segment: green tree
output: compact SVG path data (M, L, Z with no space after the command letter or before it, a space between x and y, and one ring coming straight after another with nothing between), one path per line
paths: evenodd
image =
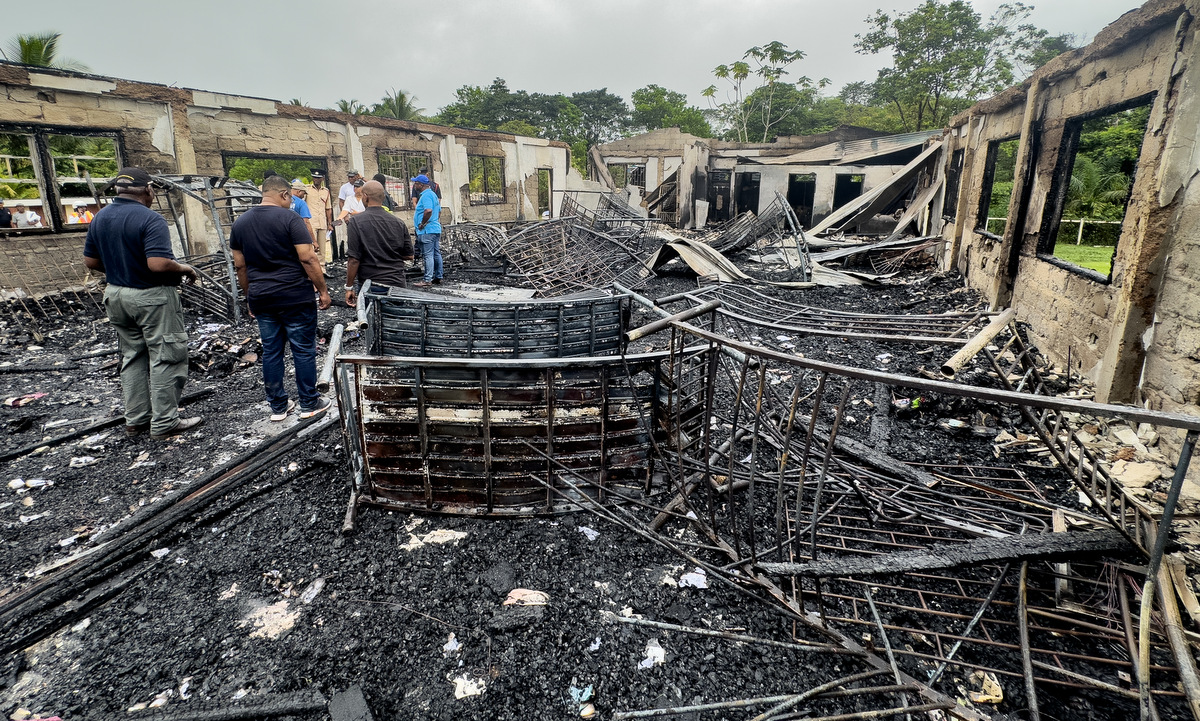
M815 91L829 83L825 78L814 84L809 77L802 77L794 82L785 81L790 66L806 56L802 50L791 50L782 42L774 41L762 46L755 46L746 51L741 60L717 66L712 73L727 84L726 103L716 102L717 85L711 85L702 92L712 104L717 117L726 130L727 138L748 143L752 138L764 143L775 134L774 128L798 111L807 91ZM751 133L752 122L756 131ZM798 95L789 91L799 91Z
M1079 38L1073 34L1065 34L1053 36L1048 35L1044 30L1035 29L1034 33L1039 35L1028 50L1020 55L1017 62L1017 67L1021 75L1027 76L1059 55L1079 47Z
M1073 167L1063 213L1064 217L1073 218L1087 218L1103 220L1122 220L1124 213L1124 202L1128 196L1131 183L1131 176L1121 172L1106 171L1101 164L1084 155L1077 155Z
M599 89L573 93L570 97L570 102L579 110L578 133L587 146L610 141L622 136L630 125L630 108L623 98L607 91L607 87Z
M686 95L654 84L633 91L631 95L633 110L631 117L631 126L648 130L672 127L677 127L683 132L702 137L713 137L712 128L702 109L688 105Z
M393 88L390 92L385 94L381 101L371 107L369 114L381 117L386 117L399 120L412 121L420 120L424 109L416 106L417 98L402 90L397 91Z
M292 105L304 107L309 107L308 103L299 97L295 97L287 101L287 103Z
M964 107L984 95L997 92L1014 81L1014 63L1027 56L1046 33L1023 22L1031 9L1022 3L1002 4L987 22L964 0L926 0L912 11L891 16L879 10L867 20L870 30L857 36L856 51L862 54L892 53L892 65L879 71L874 87L875 95L896 107L906 130L915 131L944 125L956 108Z
M7 48L2 51L5 59L11 62L34 66L84 72L90 70L87 66L75 60L58 56L59 44L62 34L57 32L48 31L43 33L19 34L10 39Z
M522 136L533 137L538 137L543 131L539 128L523 120L518 119L514 119L501 124L495 129L498 131Z

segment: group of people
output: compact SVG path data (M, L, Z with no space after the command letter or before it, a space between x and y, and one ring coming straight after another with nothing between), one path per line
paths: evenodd
M368 182L353 170L339 192L337 220L323 172L314 169L311 186L270 173L262 182L262 203L247 210L232 225L229 241L239 286L258 325L262 344L262 373L272 421L284 421L298 406L301 419L326 413L332 404L316 390L317 311L331 306L323 263L346 258L345 303L356 305L358 284L369 280L382 286L404 286L406 264L414 260L414 249L408 226L391 212L399 207L389 196L380 175ZM118 338L121 380L127 435L163 439L186 432L202 422L201 417L181 418L179 404L188 368L187 335L176 285L197 278L195 269L174 259L167 222L150 208L156 195L150 175L138 167L123 168L107 187L117 196L90 220L83 254L86 267L107 274L103 305ZM440 195L427 173L412 178L416 245L424 260L423 288L442 282ZM291 348L298 399L290 398L284 384L284 346ZM344 242L334 234L333 228L344 228Z
M40 216L23 203L17 203L12 211L8 210L4 201L0 198L0 229L27 229L44 227Z
M32 229L45 227L41 217L24 203L16 203L12 211L8 210L4 200L0 198L0 229ZM85 204L76 204L72 207L72 211L67 217L67 224L90 224L95 217Z

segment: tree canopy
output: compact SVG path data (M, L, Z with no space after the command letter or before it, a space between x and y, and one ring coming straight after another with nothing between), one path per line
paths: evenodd
M648 130L677 127L683 132L702 137L711 137L713 132L705 113L702 109L687 104L687 96L682 93L670 90L655 84L651 84L633 91L631 95L633 106L631 117L631 124L634 128Z
M59 55L59 43L63 33L49 31L40 33L17 35L11 38L2 52L7 61L34 66L86 72L90 69L81 62Z

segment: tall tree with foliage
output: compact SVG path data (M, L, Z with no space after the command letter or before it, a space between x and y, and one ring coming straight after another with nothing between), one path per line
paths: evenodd
M623 98L610 92L605 88L572 93L570 100L580 113L579 127L580 139L588 146L610 141L622 136L630 124L630 108Z
M714 84L705 89L702 94L708 98L728 137L743 142L765 142L775 136L775 127L784 122L816 95L816 90L828 84L828 79L823 79L816 83L806 76L791 82L786 79L790 66L805 57L804 51L790 49L783 42L773 41L765 45L753 47L746 51L740 60L717 66L712 73L727 84L726 102L717 102L718 87Z
M711 126L703 110L688 104L686 95L654 84L633 91L631 97L633 108L631 123L633 127L649 130L673 127L677 127L683 132L700 137L712 137L713 133Z
M48 31L40 33L17 35L10 39L6 48L1 51L7 61L34 66L84 72L89 71L88 67L79 61L59 56L59 44L62 34L57 32Z
M879 10L867 20L869 32L857 35L856 49L861 55L891 51L892 65L879 71L873 91L898 110L906 130L917 131L944 125L955 110L963 108L983 96L994 93L1013 83L1015 63L1029 56L1036 44L1046 37L1046 33L1024 22L1032 9L1022 3L1002 4L987 22L964 0L927 0L912 11L890 15Z
M370 111L371 115L409 121L419 120L424 109L416 106L416 97L402 90L393 89L388 93L379 102L373 105Z

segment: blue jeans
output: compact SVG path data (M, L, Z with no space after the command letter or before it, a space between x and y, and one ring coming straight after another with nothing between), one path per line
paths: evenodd
M288 404L288 395L284 387L284 347L285 341L290 345L295 369L297 390L302 410L312 410L318 406L320 396L316 389L317 372L315 362L316 353L317 307L315 303L255 311L263 348L263 377L267 397L273 413L284 413Z
M443 263L440 251L440 233L417 234L417 240L424 264L424 282L429 282L435 279L443 279Z

